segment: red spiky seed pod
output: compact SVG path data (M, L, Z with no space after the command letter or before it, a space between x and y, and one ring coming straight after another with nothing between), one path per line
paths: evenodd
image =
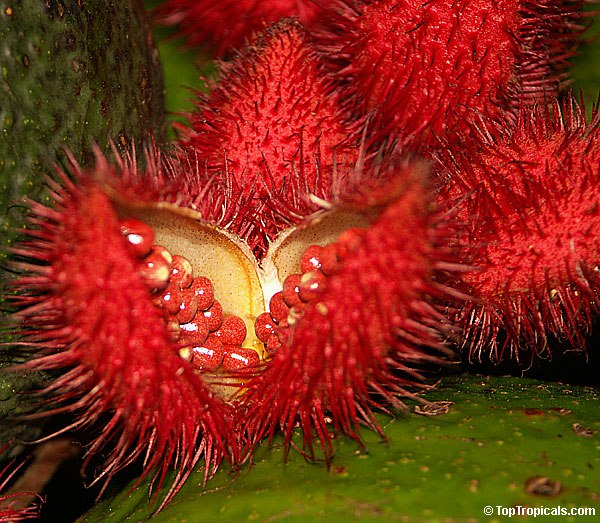
M209 181L216 187L213 193L223 195L222 207L230 207L243 202L246 212L232 212L228 228L246 239L259 257L266 252L269 241L283 229L319 208L308 200L311 195L330 202L352 179L352 172L359 153L357 142L357 124L348 124L339 95L322 73L320 61L308 41L300 24L288 20L275 25L256 37L232 63L221 65L221 77L208 94L198 93L197 109L188 116L189 126L180 126L179 144L182 148L182 155L196 172L201 186ZM214 216L199 208L208 219L215 220L224 211L214 206ZM202 192L199 187L190 192Z
M430 303L431 296L443 296L447 290L432 280L441 265L448 265L450 254L442 245L445 233L431 204L431 196L423 171L411 166L398 171L390 184L382 188L380 193L370 193L364 212L367 217L375 207L381 210L358 235L352 228L352 249L342 249L336 272L329 276L321 275L318 286L294 316L295 307L288 310L288 322L278 318L279 344L269 336L269 352L274 355L266 370L247 385L249 390L242 398L245 424L251 441L257 442L281 429L288 448L297 423L303 428L304 448L308 456L313 457L313 439L319 440L327 461L332 452L328 421L338 430L359 440L359 425L364 424L383 433L373 415L373 409L388 406L403 408L401 396L412 396L415 389L426 388L418 371L428 364L440 364L446 352L443 346L444 318ZM343 237L333 244L345 244Z
M462 275L455 284L474 298L459 308L455 323L462 328L464 347L471 359L499 361L512 357L527 367L536 358L551 359L551 343L558 339L581 351L600 308L600 201L600 118L595 108L590 124L586 121L584 108L569 96L562 102L556 102L550 107L523 108L515 125L487 125L476 143L466 143L445 156L440 171L450 179L439 197L440 204L452 209L456 219L466 224L464 236L461 240L462 258L479 269Z
M379 123L381 139L391 137L410 150L429 155L431 147L439 147L438 139L468 133L472 116L478 115L501 120L506 112L514 112L520 103L528 103L553 97L565 82L565 75L576 49L584 18L581 0L542 0L532 1L510 0L477 0L416 2L405 0L342 0L322 9L320 26L315 30L317 45L332 71L346 87L346 91L355 101L359 114L372 114Z
M177 26L178 34L184 37L189 45L204 47L217 56L222 56L236 48L241 48L252 34L263 29L265 25L276 22L283 18L298 18L307 28L312 22L318 9L315 3L309 0L279 0L267 2L259 0L223 0L216 2L209 0L166 0L154 10L154 18L158 24L169 26Z
M144 457L144 470L140 479L152 473L159 488L169 467L176 464L178 469L164 503L171 498L203 455L206 462L206 477L211 475L224 456L236 455L231 407L216 396L207 385L179 355L171 330L139 270L143 263L122 231L122 225L113 202L93 179L114 180L118 174L100 157L92 174L82 172L75 164L72 168L77 185L61 174L62 187L53 184L54 209L33 202L28 240L12 251L18 259L14 266L24 274L15 281L15 317L22 340L18 345L33 355L23 369L52 371L56 376L43 392L54 407L50 413L71 413L72 423L64 430L87 429L102 421L102 427L88 447L88 459L108 448L105 464L98 478L108 481L124 467L139 457Z
M361 192L331 204L280 236L260 262L238 236L205 221L190 205L183 208L160 199L169 188L140 197L148 178L124 161L115 169L100 157L96 169L87 174L74 167L73 182L64 175L53 190L54 208L32 203L31 237L12 251L23 274L16 283L20 346L32 356L23 368L51 370L55 376L45 390L51 410L73 416L67 429L87 429L102 423L102 429L89 446L90 456L106 449L109 458L99 476L108 479L136 458L145 456L143 477L154 471L159 486L170 465L177 467L174 484L163 502L168 502L203 454L208 477L224 455L235 461L250 454L255 443L283 426L288 446L295 421L301 423L310 452L314 427L329 460L331 443L323 428L330 414L335 427L359 439L357 425L365 421L378 431L371 409L402 406L399 398L423 387L421 365L441 363L446 352L442 344L443 318L429 302L431 297L449 291L433 281L450 254L438 245L447 236L437 229L421 165L376 170L377 176L365 176ZM297 303L290 307L280 289L315 248L310 245L335 245L335 269L326 273L308 263L307 295L302 295L302 276L298 282ZM158 253L178 269L171 270L166 290L150 288L141 269L148 269L147 258ZM144 229L135 219L150 227L154 243L146 257L132 247L122 223ZM215 294L209 308L188 307L196 295L195 282L206 276ZM277 321L267 326L261 314L272 296L270 313ZM183 306L195 309L193 318L179 316ZM183 192L180 201L191 202L195 199ZM150 181L158 167L150 162ZM243 441L249 445L244 454L239 450Z

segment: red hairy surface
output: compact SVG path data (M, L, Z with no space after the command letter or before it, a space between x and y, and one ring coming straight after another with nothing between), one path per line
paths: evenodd
M549 107L523 108L515 125L488 126L476 144L463 144L462 150L455 150L442 161L442 171L451 178L439 197L440 205L455 206L456 218L467 224L462 257L480 269L461 276L459 283L474 299L462 306L456 319L458 325L464 329L464 344L472 358L480 359L485 356L497 361L510 355L527 363L535 356L550 358L549 339L558 338L577 348L583 348L594 318L600 310L600 118L595 110L590 124L585 120L585 110L570 97Z
M289 328L288 338L264 372L248 385L249 391L243 398L244 416L250 441L257 442L281 429L289 447L294 427L299 423L303 430L305 451L312 457L315 435L328 460L332 451L328 424L360 441L359 426L363 424L383 433L372 413L373 408L404 407L400 397L413 396L415 389L426 389L419 371L423 366L440 364L446 352L443 345L444 318L430 303L430 296L444 295L448 290L433 281L432 276L444 269L453 268L451 253L443 247L444 232L436 227L437 217L431 210L431 196L423 172L406 167L396 173L396 178L378 191L364 193L369 206L364 212L380 211L370 227L350 237L339 251L341 257L336 270L328 276L298 321Z
M473 116L482 115L495 120L503 117L505 112L515 110L519 104L554 96L565 79L564 75L575 52L584 14L579 11L584 2L580 0L549 1L493 0L447 1L383 0L377 1L342 0L322 10L316 36L316 46L356 103L359 114L373 113L379 121L382 137L391 136L408 149L424 153L438 144L437 137L459 136L469 131L469 122Z
M138 274L136 260L121 231L117 214L106 193L92 178L106 181L118 176L101 158L92 173L83 173L74 165L77 186L62 175L63 188L53 183L54 209L33 202L27 240L13 251L18 260L14 266L24 273L16 282L16 316L22 336L21 347L32 355L24 367L30 370L57 371L43 391L47 410L42 414L71 413L73 422L63 430L71 430L101 427L88 447L88 459L101 452L108 453L102 471L96 480L108 480L124 467L140 457L144 458L144 477L151 472L159 487L169 467L175 464L177 472L164 503L171 498L203 455L206 462L206 475L210 476L225 455L235 451L229 407L213 396L207 386L178 354L178 347L171 341L161 312L152 302L148 289Z
M10 460L0 471L0 521L7 522L15 522L33 519L39 517L41 499L37 494L30 492L10 492L7 488L14 476L18 473L24 462L16 463L15 460ZM0 454L4 453L11 444L6 442L0 449Z
M269 23L276 22L283 18L295 17L308 27L314 19L317 7L311 0L272 0L267 2L263 0L221 0L217 2L212 0L166 0L155 9L155 20L160 24L170 26L178 26L178 33L185 38L189 45L206 47L219 57L236 48L240 48L253 33L261 30Z
M15 523L20 521L31 520L39 517L39 508L35 506L23 508L11 508L11 503L16 501L23 496L28 496L28 494L17 494L13 495L5 496L0 495L0 516L0 521ZM6 509L1 507L6 505Z
M266 249L268 241L282 229L299 220L318 208L307 199L311 194L328 201L348 183L359 155L357 126L346 122L338 94L322 76L320 62L307 42L303 29L297 22L285 21L269 29L255 40L230 64L221 64L221 79L207 95L199 94L196 111L189 115L190 128L182 127L179 143L183 150L182 154L198 173L198 184L202 188L210 179L214 192L223 195L223 209L242 201L254 214L253 218L238 212L229 228L248 241L259 257ZM206 217L215 222L215 216Z

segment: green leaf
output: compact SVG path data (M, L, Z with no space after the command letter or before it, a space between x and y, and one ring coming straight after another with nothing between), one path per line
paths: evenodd
M437 389L426 395L438 415L420 415L415 412L399 413L395 419L380 417L389 441L384 442L368 429L364 431L366 449L346 438L336 439L336 454L329 470L323 463L308 463L294 450L284 462L281 440L277 437L271 449L264 446L257 450L252 466L244 467L236 479L223 467L203 491L201 472L192 476L171 503L152 520L158 523L193 521L229 522L236 521L312 521L324 518L334 523L357 519L364 521L447 521L451 519L483 519L484 506L571 507L597 506L597 494L600 490L600 476L591 472L600 468L600 417L598 413L599 392L593 388L573 387L529 379L465 375L445 378ZM158 506L148 504L148 486L144 485L97 505L80 522L144 521ZM556 496L542 495L556 489Z

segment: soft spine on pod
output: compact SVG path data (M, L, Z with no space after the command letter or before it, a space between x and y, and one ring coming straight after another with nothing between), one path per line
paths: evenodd
M103 427L87 449L87 461L107 447L111 448L97 481L112 478L118 471L140 457L144 458L144 471L139 481L154 470L155 485L160 486L169 467L176 464L178 471L163 504L173 496L203 455L206 462L206 477L210 476L225 456L235 458L237 451L231 425L231 408L213 395L208 387L178 354L177 347L171 340L160 311L152 302L147 288L137 272L136 261L121 231L118 218L110 200L96 180L115 181L119 174L100 156L92 174L71 166L77 185L61 174L62 187L53 182L54 208L31 202L30 228L25 231L27 239L14 249L14 267L23 274L16 280L15 317L21 338L17 345L32 356L22 367L31 370L59 371L42 392L51 408L40 415L71 413L73 421L61 431L89 428L101 422ZM132 176L136 166L122 164L125 179ZM123 195L131 189L123 188Z
M13 478L25 463L24 462L18 463L15 459L8 461L0 471L0 521L6 521L15 522L39 518L41 498L34 493L30 492L10 492L7 488ZM0 456L10 447L11 443L9 442L0 447Z

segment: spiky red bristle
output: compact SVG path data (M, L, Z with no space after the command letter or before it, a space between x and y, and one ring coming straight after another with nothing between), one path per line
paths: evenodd
M563 103L555 102L552 107L523 108L515 126L488 126L477 143L467 143L447 154L442 162L442 172L451 177L447 185L441 192L439 202L447 207L456 206L455 217L466 224L461 256L480 269L464 275L459 282L474 299L461 307L456 322L464 330L464 345L472 359L491 358L494 362L510 356L530 364L534 357L551 357L549 343L553 338L568 342L572 347L581 349L600 309L600 118L596 109L590 123L586 122L584 109L569 96Z
M248 384L248 391L242 399L242 409L250 440L255 443L281 429L289 448L294 427L299 423L303 430L305 451L312 457L315 435L328 460L332 452L328 421L338 430L360 440L359 427L363 423L382 433L372 411L376 408L403 407L402 397L413 396L415 390L427 388L419 371L429 365L440 365L446 352L443 345L444 318L430 303L430 296L443 295L447 290L434 282L433 277L442 267L451 268L452 254L443 247L444 235L436 225L436 217L430 205L431 195L421 171L407 167L395 173L397 177L380 191L367 193L368 201L382 212L369 228L339 237L337 248L339 259L333 272L321 278L314 296L309 297L300 316L289 324L284 342L263 374Z
M239 213L227 227L246 239L259 256L263 254L269 241L283 228L299 220L317 208L308 201L309 194L329 201L350 178L359 154L357 142L357 125L347 123L342 110L342 102L331 86L321 75L320 63L307 41L302 27L297 22L285 21L272 27L256 38L232 64L222 66L220 80L208 95L199 95L196 111L189 116L191 129L183 127L179 142L189 163L196 166L199 186L213 179L214 193L223 195L223 208L235 206L240 200L253 211L254 217Z
M155 19L160 25L178 26L178 31L190 45L206 47L217 56L222 56L236 48L240 48L254 32L262 30L266 24L276 22L283 18L297 17L305 26L310 26L318 7L311 0L275 0L267 2L259 0L222 0L218 2L211 0L166 0L154 10Z
M37 494L32 492L10 492L7 488L13 478L19 471L25 462L23 460L19 463L14 459L8 462L0 471L0 521L14 523L26 520L34 519L39 517L41 497ZM0 456L9 448L10 443L5 443L0 449Z
M14 494L4 496L0 494L0 521L14 523L21 521L36 519L39 517L39 507L36 505L23 508L14 508L14 504L18 503L19 498L30 497L30 493L16 493Z
M355 102L360 114L371 113L379 120L381 138L391 137L410 150L429 154L428 148L438 146L437 137L457 136L469 132L469 122L473 116L482 114L491 119L502 118L505 112L514 111L519 104L554 96L565 80L564 76L577 47L577 38L582 29L582 0L538 1L504 0L427 1L389 0L371 1L341 0L321 12L322 20L316 30L316 46Z
M109 480L121 469L139 458L144 459L144 471L140 479L151 473L159 487L169 467L176 466L177 472L164 503L172 497L203 455L206 463L206 476L210 476L224 456L236 455L230 407L212 395L208 387L178 354L178 348L171 340L161 312L152 302L148 289L137 272L137 261L121 231L117 214L107 195L92 179L109 180L117 176L105 160L99 160L94 172L84 173L73 167L78 186L62 175L63 188L55 183L53 193L54 209L33 202L28 239L12 252L18 259L14 266L25 273L15 283L18 328L23 340L17 345L32 356L23 366L30 370L59 371L44 390L48 407L43 414L69 413L74 421L63 430L100 428L88 448L88 459L108 449L106 460L98 479Z

